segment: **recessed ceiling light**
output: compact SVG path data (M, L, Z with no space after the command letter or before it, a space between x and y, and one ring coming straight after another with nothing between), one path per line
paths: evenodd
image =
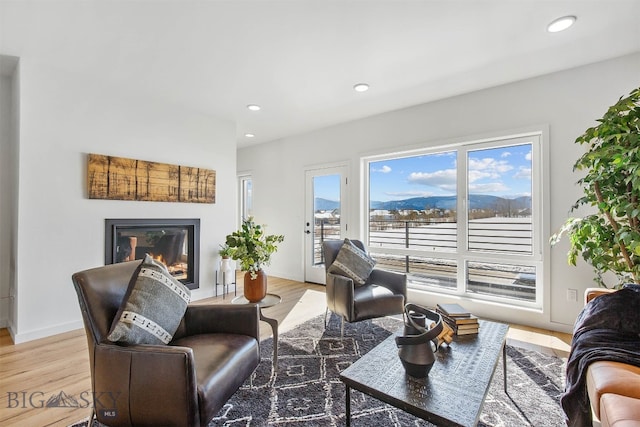
M572 26L575 22L577 18L574 16L564 16L553 21L547 26L547 31L553 33L563 31L567 29Z
M250 133L246 133L245 136L247 138L254 138L255 136L254 134Z
M252 111L258 111L262 108L258 105L254 104L251 104L247 105L247 108Z
M369 85L365 83L358 83L353 86L353 89L358 92L364 92L368 90L369 89Z

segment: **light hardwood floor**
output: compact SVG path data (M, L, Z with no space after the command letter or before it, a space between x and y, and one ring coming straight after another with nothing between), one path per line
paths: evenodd
M81 406L86 403L81 399L90 393L91 388L86 337L83 329L21 344L14 345L5 328L0 333L0 425L25 427L48 426L66 426L89 416L89 408L45 408L44 404L50 396L63 392L76 398ZM264 311L267 316L278 319L280 335L309 319L325 312L324 286L270 277L268 291L282 296L282 303ZM512 324L508 336L508 343L567 358L571 335ZM229 303L233 296L233 290L224 296L202 300L196 304L216 304ZM261 322L261 338L271 337L271 329L268 324ZM242 287L238 286L238 295L242 295Z

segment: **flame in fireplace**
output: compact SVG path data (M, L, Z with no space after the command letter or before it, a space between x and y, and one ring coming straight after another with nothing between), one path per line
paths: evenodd
M162 254L158 254L158 255L151 253L152 258L162 263L166 266L167 266L168 268L166 259L164 258Z
M153 259L162 263L166 266L169 273L177 279L187 279L187 266L186 262L181 262L179 261L173 264L168 265L165 257L161 254L155 254L151 253L149 254Z

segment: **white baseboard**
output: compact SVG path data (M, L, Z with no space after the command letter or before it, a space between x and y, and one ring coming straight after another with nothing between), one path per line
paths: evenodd
M277 271L273 270L269 270L267 271L266 271L268 276L271 276L284 279L297 281L302 282L304 282L304 275L300 276L296 274L291 274L291 272Z
M15 333L13 329L9 327L9 333L11 334L14 344L18 344L63 333L83 328L84 326L81 320L79 320L56 325L45 328L37 329L29 331Z
M212 286L211 288L205 289L200 288L191 291L191 301L196 301L201 299L213 297L214 295L214 289Z

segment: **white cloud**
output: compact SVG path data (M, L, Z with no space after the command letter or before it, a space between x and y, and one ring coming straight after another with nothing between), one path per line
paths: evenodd
M504 192L510 189L502 183L498 182L493 183L471 184L469 186L469 192L475 194L489 194L499 192Z
M525 159L528 161L531 161L532 159L532 152L530 151L525 155Z
M501 155L502 158L505 158L511 156L511 153L509 152L503 152Z
M384 165L379 169L372 168L371 171L372 172L388 173L392 172L392 168L386 165Z
M470 170L468 174L468 178L470 183L486 178L499 178L498 174L479 171L477 170Z
M521 166L518 172L514 174L514 178L521 179L527 179L531 180L531 175L532 171L531 168L527 168Z
M455 191L456 187L456 177L457 173L455 169L445 169L430 173L424 172L412 172L408 178L408 182L410 183L434 187L450 191Z
M500 177L500 175L513 169L513 166L504 160L498 160L491 158L476 159L470 158L468 166L470 171L479 171L490 176L495 179Z

